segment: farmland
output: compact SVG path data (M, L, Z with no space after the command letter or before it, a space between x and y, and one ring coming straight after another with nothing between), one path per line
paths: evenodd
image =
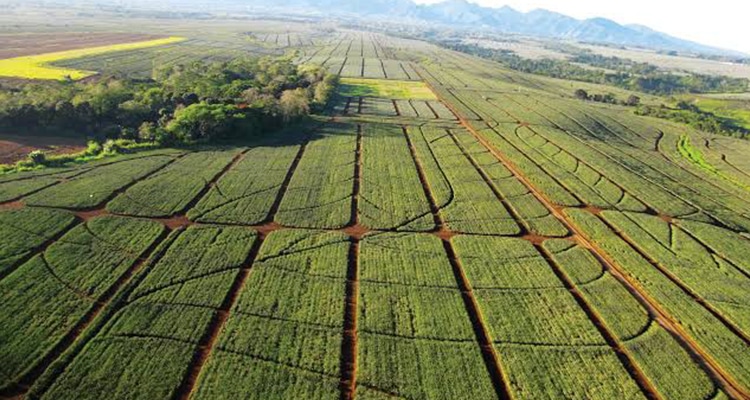
M213 34L163 46L94 55L64 62L65 66L144 79L153 65L205 57L231 59L239 54L288 54L300 63L319 64L342 77L337 93L324 110L281 134L251 136L230 144L154 149L91 162L0 175L0 397L35 399L232 399L459 399L742 399L750 397L750 167L747 141L713 136L673 122L638 116L624 106L575 100L570 82L514 72L489 61L383 33L317 29L313 24L255 20L222 28L211 21L191 22ZM157 33L182 37L189 30L175 22L165 22Z
M81 79L92 75L97 72L51 66L48 64L66 60L86 57L99 54L139 49L164 45L182 41L184 38L174 37L138 42L116 44L61 51L57 52L24 56L4 59L0 59L0 76L7 77L34 79L44 79L61 80L67 77L74 80Z

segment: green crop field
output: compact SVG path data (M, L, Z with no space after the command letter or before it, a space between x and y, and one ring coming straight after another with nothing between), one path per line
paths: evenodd
M418 40L297 21L169 19L143 22L155 34L187 38L177 44L112 52L84 52L54 65L147 81L156 67L203 60L228 60L247 55L283 55L300 64L317 64L342 78L329 105L316 108L314 116L283 131L204 146L164 148L0 175L0 398L27 399L588 399L750 399L750 147L746 140L711 135L672 121L639 116L623 105L579 101L572 95L577 83L516 72L495 63ZM721 100L705 98L703 105L719 111ZM587 90L606 93L609 88L588 83Z

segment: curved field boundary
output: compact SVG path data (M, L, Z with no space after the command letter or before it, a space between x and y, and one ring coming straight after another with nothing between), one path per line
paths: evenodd
M722 224L725 228L730 229L722 220L714 214L706 210L704 206L698 204L695 200L687 199L682 195L678 194L674 190L654 181L650 178L633 170L632 168L613 158L610 154L587 143L579 137L572 135L577 140L606 157L610 160L653 184L660 187L677 198L702 211ZM724 205L711 197L707 197L701 194L696 190L689 186L682 185L677 178L649 164L637 160L640 164L644 165L658 174L677 184L695 194L700 200L712 203L723 209L729 209ZM677 164L661 151L659 152L669 164L674 166L681 170L722 191L739 199L738 195L731 193L725 188L721 188L690 171L687 171L684 167ZM583 128L587 134L596 137L594 133L577 120L564 112L548 104L537 101L541 104L552 110L560 113ZM613 146L603 142L606 147L631 159L634 159L634 157ZM619 138L618 134L605 127L610 133L615 135ZM538 114L544 116L535 110L531 110ZM568 131L558 126L563 131L568 132ZM621 138L626 143L633 145Z
M543 204L574 234L574 239L582 246L590 251L615 278L622 283L631 294L635 296L647 310L655 315L658 323L663 327L674 334L680 342L707 370L712 378L731 396L735 398L750 398L750 394L719 366L717 362L697 343L693 340L676 320L662 308L660 304L643 291L638 284L631 279L611 257L584 235L582 231L563 213L563 209L554 205L540 192L535 188L513 163L497 150L483 137L471 127L461 115L452 110L458 115L461 123L477 140L512 172L534 195Z
M16 387L0 394L0 398L6 396L11 397L16 396L23 397L34 383L47 371L52 363L61 358L78 340L82 335L97 319L107 307L114 303L121 290L126 287L141 270L148 265L153 263L163 255L163 245L167 240L170 230L164 229L159 237L158 236L145 251L137 257L133 264L122 273L112 285L97 298L93 302L91 307L53 347L17 382ZM75 222L54 238L44 244L41 250L33 254L43 254L45 250L72 229L83 222L78 217Z
M540 244L547 238L530 235L530 228L524 220L494 187L482 167L478 165L474 159L457 140L453 134L448 132L466 157L470 159L475 168L492 188L498 198L502 202L519 225L525 232L524 238L532 243L545 260L566 289L572 294L577 304L584 312L620 360L626 370L637 384L648 399L660 399L657 391L638 365L634 358L616 335L606 325L603 318L599 314L594 307L590 305L571 278L566 274L554 260L552 254Z
M170 44L186 40L185 38L172 36L168 38L146 41L94 47L83 49L72 50L0 60L0 76L31 79L62 80L68 78L76 80L81 79L97 74L93 71L84 71L47 65L53 62L101 54L122 51L146 48Z

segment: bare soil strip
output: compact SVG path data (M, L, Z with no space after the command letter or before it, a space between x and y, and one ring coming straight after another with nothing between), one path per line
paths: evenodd
M427 101L424 101L425 105L429 108L432 113L434 117L434 119L440 119L440 118L439 114L435 111L431 104Z
M723 390L730 396L737 399L750 398L750 393L744 388L729 374L697 343L691 337L678 322L641 288L639 284L627 275L620 266L616 263L600 248L587 238L563 212L562 207L556 206L539 191L533 185L507 157L496 149L480 134L455 110L451 104L443 101L459 118L459 122L486 148L513 173L550 212L573 233L576 241L591 252L614 277L618 279L642 304L647 310L655 316L658 323L672 334L691 355L703 366L706 371ZM427 83L427 84L440 99L439 94Z
M401 116L401 112L399 108L396 100L394 99L391 100L396 114L396 116Z
M442 239L443 245L450 262L477 340L489 374L499 399L503 400L512 398L511 390L508 382L508 378L503 371L496 351L477 302L467 277L450 239L453 235L447 227L441 215L420 160L405 128L404 133L426 197L430 205L438 229L437 234Z
M341 345L341 356L340 373L341 377L340 388L340 400L349 400L354 399L356 391L357 365L357 349L358 341L357 337L359 285L359 253L360 239L356 237L352 237L349 252L348 261L345 306L344 327L342 344Z
M359 252L360 240L369 230L359 224L359 205L362 174L362 147L363 137L361 125L357 125L357 130L351 210L351 221L343 231L351 236L351 243L349 251L348 260L343 338L341 346L341 354L340 373L341 377L340 388L340 400L353 400L356 394L357 376L357 355L358 335L357 331L358 315L359 281Z

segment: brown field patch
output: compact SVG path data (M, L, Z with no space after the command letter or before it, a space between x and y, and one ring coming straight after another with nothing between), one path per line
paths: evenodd
M0 59L49 53L53 52L85 48L116 44L143 41L164 38L164 35L156 35L125 33L99 33L74 32L70 33L48 33L0 34Z
M86 143L84 139L63 137L47 136L40 136L28 137L12 135L0 135L0 164L11 164L23 159L31 152L37 150L41 150L45 152L49 155L55 155L75 153L86 149Z

